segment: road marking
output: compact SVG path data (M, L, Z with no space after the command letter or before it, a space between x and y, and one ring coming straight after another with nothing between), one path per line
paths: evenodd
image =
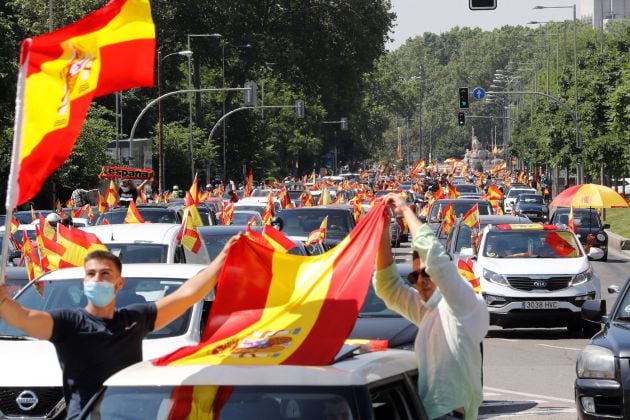
M536 345L542 346L559 349L570 350L577 351L581 351L584 349L579 348L567 347L550 345L546 344L540 344L540 343Z
M563 402L574 404L574 399L568 399L553 397L545 395L534 394L504 389L495 388L489 387L484 387L484 390L499 392L506 394L520 395L522 396L531 397L543 400L547 400Z
M551 408L546 410L544 409L541 410L527 411L519 413L500 413L502 414L492 413L478 416L478 419L491 419L512 418L521 417L540 416L544 416L546 417L555 414L570 413L574 413L577 411L574 409L561 409Z
M545 403L548 401L536 400L522 400L518 401L508 400L502 401L484 401L481 406L485 408L490 407L514 406L518 405L522 405L530 403L541 404ZM484 394L484 400L487 395L489 394Z

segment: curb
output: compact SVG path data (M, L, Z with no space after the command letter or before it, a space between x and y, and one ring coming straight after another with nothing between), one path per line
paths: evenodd
M608 235L608 245L614 249L618 251L630 250L630 239L625 238L609 230L605 230Z

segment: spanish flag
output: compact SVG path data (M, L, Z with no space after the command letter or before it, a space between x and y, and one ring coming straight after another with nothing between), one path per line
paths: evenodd
M182 223L176 239L185 247L194 253L197 254L201 248L202 242L191 214L191 208L196 206L189 206L184 209L184 213Z
M43 274L38 255L35 251L35 247L32 242L27 236L26 231L22 231L23 237L22 256L25 261L27 270L27 274L30 281L42 274Z
M460 275L470 283L476 293L480 293L480 285L479 278L475 276L473 269L473 265L474 263L472 259L468 258L467 260L459 259L458 261L457 268Z
M118 202L119 198L115 182L111 179L105 196L105 203L108 209L112 209L118 205ZM99 206L99 212L100 210L100 204Z
M27 39L22 43L16 105L14 151L18 156L11 168L12 177L18 176L10 185L9 192L15 194L11 189L17 187L17 205L24 203L39 191L46 178L67 159L82 128L83 121L94 98L130 88L154 85L155 31L152 20L149 0L111 0L108 4L73 24L43 35Z
M252 230L250 225L248 224L245 236L249 239L253 241L268 247L278 252L287 252L296 247L295 243L288 238L280 231L269 225L264 225L263 228L262 233Z
M107 247L103 245L95 234L89 233L77 228L69 228L61 224L57 225L58 230L57 241L64 249L62 259L69 264L73 266L82 267L84 263L85 256L93 251L100 250L107 251Z
M462 223L466 225L472 229L480 227L480 216L477 203L472 206L462 218Z
M252 193L253 189L253 172L251 168L249 171L244 189L243 197L250 197Z
M234 204L231 202L223 202L222 205L221 215L220 218L221 224L225 225L229 225L233 222L232 221L234 210Z
M305 242L306 246L310 245L314 243L320 243L325 241L327 225L327 221L328 215L322 221L320 227L314 230L309 234L307 239Z
M456 218L453 205L452 204L448 204L445 209L443 218L442 227L444 234L448 234L453 226Z
M198 182L197 175L196 173L192 184L189 190L186 195L186 199L185 204L187 206L191 204L194 204L198 206L200 204ZM191 202L188 201L190 200Z
M157 360L156 365L219 364L250 365L327 365L334 359L354 325L366 294L373 270L378 243L374 238L382 232L384 203L380 202L350 233L339 245L322 255L305 257L275 251L242 237L232 246L222 269L215 299L201 343L196 346L185 347Z
M145 222L138 209L134 201L130 201L128 209L124 220L123 223L126 224L144 223Z
M578 230L575 224L573 212L573 208L571 206L570 211L568 217L567 227L577 234Z

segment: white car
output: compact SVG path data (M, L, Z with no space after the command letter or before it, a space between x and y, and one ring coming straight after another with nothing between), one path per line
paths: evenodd
M257 365L203 365L157 366L148 361L135 364L115 374L106 381L104 390L82 413L83 417L110 419L124 418L130 420L182 418L194 407L195 418L219 418L223 420L255 419L260 420L300 419L304 420L339 419L427 419L417 391L417 361L412 351L388 349L364 354L341 353L330 366L271 365L262 362Z
M600 279L589 262L588 257L578 239L572 231L558 228L553 225L530 224L490 225L483 229L478 252L473 256L470 248L461 250L460 258L474 257L474 276L479 278L481 291L490 312L490 324L505 327L567 327L572 331L590 335L594 334L593 328L599 326L581 320L581 306L585 301L600 298ZM590 253L602 253L601 249L592 247Z
M240 199L234 203L234 210L251 210L258 211L262 215L267 206L268 198L268 192L266 196L250 197ZM273 198L274 208L274 213L282 209L281 204L278 199Z
M536 194L538 190L531 188L510 188L505 196L503 205L504 207L504 213L509 214L512 210L514 206L515 202L519 195L524 193L531 194Z
M203 243L197 254L178 243L177 236L182 225L166 223L137 223L135 224L118 224L91 226L82 228L85 232L95 234L99 239L111 252L119 257L123 263L176 263L207 264L211 261Z
M62 374L54 347L50 342L28 337L20 330L8 326L0 319L0 396L0 418L41 419L52 419L63 418L65 409L62 391ZM117 307L133 303L154 301L173 292L186 280L203 269L206 265L178 264L125 264L122 273L125 278L125 286L119 293L116 303ZM82 284L84 272L83 268L68 268L46 273L34 282L43 287L42 296L37 292L33 281L16 295L15 300L26 307L42 310L83 307L87 302L83 293ZM193 345L199 342L209 307L214 297L212 293L162 329L151 333L143 340L143 354L145 361L167 354L183 346Z

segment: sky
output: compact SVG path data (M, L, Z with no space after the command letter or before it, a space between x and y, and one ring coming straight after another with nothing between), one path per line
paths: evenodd
M541 0L498 0L497 9L492 11L471 11L468 7L468 0L391 0L393 10L397 15L393 31L390 35L394 40L386 45L387 50L395 50L409 38L420 36L426 32L432 32L438 34L448 31L455 26L464 27L479 27L487 31L507 25L525 25L530 21L554 21L573 20L572 8L533 10L535 5L552 6L571 6L577 3L577 18L580 19L580 1L576 0L559 1Z

